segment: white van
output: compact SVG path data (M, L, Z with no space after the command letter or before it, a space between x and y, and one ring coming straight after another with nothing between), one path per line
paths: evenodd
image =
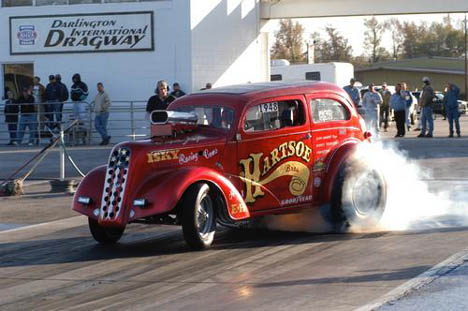
M289 65L289 62L281 60L273 60L271 64L271 72L270 81L302 81L306 80L331 82L341 87L343 87L349 84L350 79L354 77L354 66L349 63L332 62L330 63Z

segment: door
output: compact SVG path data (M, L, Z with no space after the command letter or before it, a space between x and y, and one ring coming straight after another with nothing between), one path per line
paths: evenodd
M239 174L241 181L241 192L251 212L308 204L312 201L311 193L312 189L310 182L310 165L313 161L310 132L310 123L307 112L307 108L304 96L290 96L267 99L250 104L245 110L240 123L241 127L238 142L238 166L240 170Z
M34 65L31 63L25 63L21 64L4 64L2 70L3 68L4 93L5 93L9 90L13 92L15 98L18 98L22 93L23 88L27 87L31 87L33 85L34 71Z

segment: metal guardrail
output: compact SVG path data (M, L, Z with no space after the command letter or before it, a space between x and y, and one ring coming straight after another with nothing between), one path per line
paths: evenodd
M109 116L107 129L108 133L112 138L113 143L129 140L145 139L149 137L149 123L146 119L146 101L113 101L109 111ZM102 140L94 127L94 123L95 113L93 112L94 102L79 102L85 105L85 112L81 115L80 122L65 136L65 141L67 145L88 145L98 143ZM53 113L45 110L45 105L54 103L35 104L37 111L28 115L35 115L35 143L43 144L45 139L48 144L51 135L49 129L53 122L48 118ZM56 131L61 127L65 127L76 119L73 110L73 106L74 102L63 102L62 118L62 122L54 122L59 126L55 126ZM10 141L9 137L8 124L5 120L5 116L4 109L5 101L0 101L0 144L6 144ZM18 112L17 133L18 131L22 114ZM29 138L29 133L25 133L25 138ZM19 107L22 104L14 104Z

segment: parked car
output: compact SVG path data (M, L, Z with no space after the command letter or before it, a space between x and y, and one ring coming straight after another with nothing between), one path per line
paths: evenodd
M304 209L320 209L336 230L344 231L351 226L370 227L377 223L386 205L386 181L379 171L366 162L354 167L352 155L358 145L370 139L363 120L358 114L346 92L334 84L321 82L271 83L248 84L207 90L182 97L171 103L167 111L154 111L151 115L151 140L120 143L113 148L107 165L94 169L81 181L73 200L73 210L87 216L92 236L101 244L117 243L127 226L132 223L181 225L185 240L192 249L204 249L212 244L217 225L236 226L266 215L296 213Z
M433 113L435 114L439 114L445 116L445 115L444 94L440 92L435 92L435 96L433 100Z
M468 109L466 108L468 108L468 104L467 102L462 100L458 100L458 109L460 114L466 114Z

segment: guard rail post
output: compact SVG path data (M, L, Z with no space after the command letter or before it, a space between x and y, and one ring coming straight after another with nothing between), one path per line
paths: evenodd
M94 109L93 110L94 102L94 101L91 103L86 102L87 106L88 106L89 114L89 124L87 136L87 145L89 145L91 144L92 126L92 113Z
M131 125L131 132L133 141L135 141L135 135L134 118L134 104L132 100L130 103L130 109L131 119L130 117Z
M59 176L60 181L64 181L65 179L65 153L63 144L64 140L64 132L62 124L60 122L60 142L61 140L60 149L60 178Z

